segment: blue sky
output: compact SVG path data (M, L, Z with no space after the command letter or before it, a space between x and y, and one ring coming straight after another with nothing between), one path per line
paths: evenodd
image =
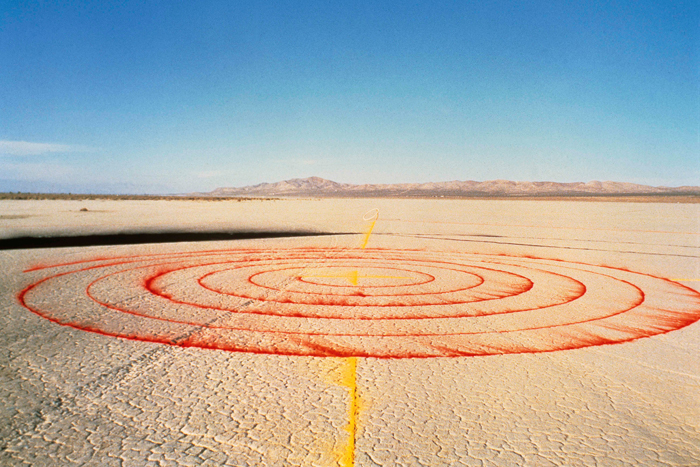
M669 186L700 185L700 5L696 2L537 2L229 1L0 1L0 190L142 193L204 192L220 186L238 186L315 175L347 183L383 183L497 179L571 181L610 180Z

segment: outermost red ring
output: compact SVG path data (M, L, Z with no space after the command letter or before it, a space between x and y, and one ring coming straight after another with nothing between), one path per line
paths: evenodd
M92 328L88 326L81 327L74 323L61 323L58 319L47 316L38 309L33 307L27 303L27 294L41 284L52 279L74 273L120 264L126 264L135 262L136 261L126 261L108 264L102 264L63 273L56 274L42 279L29 285L18 294L18 299L22 305L31 311L37 314L60 324L103 334L139 340L139 338L111 333L103 330ZM612 270L617 270L666 282L686 291L686 295L693 298L697 302L699 294L695 290L674 281L670 281L665 279L642 273L638 273L621 269L604 266L594 265L589 265L585 263L575 262L566 262L559 260L550 260L528 257L510 257L522 260L543 260L553 262L560 262L564 264L576 264L603 269ZM660 327L654 331L649 331L645 334L618 341L616 342L624 342L642 337L645 337L649 335L660 334L686 326L697 321L700 317L700 308L697 308L697 303L693 303L696 308L689 309L683 313L685 318L677 318L676 320L679 324L675 327L669 324L672 328L664 329ZM584 269L579 269L588 273L597 274L609 277L612 279L626 283L637 289L644 297L644 292L638 287L630 282L608 275ZM113 275L110 273L99 278L92 282L86 289L89 297L99 303L95 297L91 296L88 289L96 282L107 277ZM155 342L160 342L186 346L191 345L185 342L165 342L161 339L150 339ZM108 308L121 312L132 314L130 311L114 307L108 304L103 304ZM529 350L532 351L546 351L561 350L567 348L579 348L571 346L561 346L558 348L543 350ZM454 351L446 355L453 356L468 355L463 352ZM347 356L347 354L340 352L330 352L334 356ZM205 345L200 343L199 347L220 348L215 345ZM554 327L570 326L578 323L568 323L570 324L552 326ZM270 352L258 349L257 353L278 353L276 352ZM581 323L599 320L604 318L597 318L581 322ZM255 351L239 348L235 351ZM321 354L329 356L327 348ZM131 269L138 269L142 267L153 267L151 265L137 267ZM157 319L159 318L142 316L147 319ZM593 343L589 343L581 346L598 345ZM578 269L573 267L561 266L568 269ZM195 326L203 326L200 324L186 323ZM49 268L48 267L34 268L37 270ZM184 255L191 257L200 257L196 255ZM547 326L539 329L549 329L551 326ZM363 355L358 351L358 355L365 356L373 356L371 355ZM523 350L516 353L528 352L528 350ZM452 335L448 333L441 333L440 335ZM72 264L85 264L80 262L75 262ZM284 351L285 354L297 354ZM614 315L618 315L626 311L622 311ZM305 355L309 355L313 353L302 353ZM603 343L616 343L604 341ZM266 331L260 330L259 332L263 333ZM464 333L460 333L456 335L464 335ZM231 253L235 252L235 250L228 252ZM530 330L535 329L539 328L530 328ZM118 271L114 274L124 271ZM472 356L477 354L468 354ZM426 356L434 356L432 355L423 355ZM421 355L413 355L414 357ZM510 260L515 262L515 259ZM275 333L280 333L276 330ZM500 331L493 331L497 333Z

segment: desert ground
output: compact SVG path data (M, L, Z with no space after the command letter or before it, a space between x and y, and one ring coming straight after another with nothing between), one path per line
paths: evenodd
M7 465L416 466L693 466L700 460L700 204L507 200L287 199L258 201L88 200L0 200L0 246L10 238L179 233L201 234L209 232L238 232L235 240L12 249L0 250L0 464Z

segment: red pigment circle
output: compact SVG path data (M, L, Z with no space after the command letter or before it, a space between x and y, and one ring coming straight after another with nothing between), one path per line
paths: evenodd
M240 249L98 258L30 269L35 281L17 295L21 304L34 313L59 324L106 335L151 342L244 352L316 356L358 356L387 358L465 356L552 351L623 342L669 332L700 320L700 293L677 282L617 268L539 258L411 250L297 248L276 250Z
M291 290L281 291L278 287L272 290L284 293L272 296L269 291L252 289L246 284L238 284L238 292L210 287L200 279L198 283L205 289L217 293L213 299L217 304L197 299L197 291L180 294L165 290L160 283L183 282L173 279L168 275L199 267L195 265L179 268L172 268L145 278L146 288L152 293L175 303L242 313L264 314L284 316L322 318L351 319L407 319L469 316L475 314L489 314L464 311L454 305L490 301L518 295L529 291L532 287L532 282L523 276L476 265L476 269L493 274L508 274L505 281L502 277L499 283L473 292L465 298L454 295L483 285L485 281L477 275L478 281L467 286L435 292L426 292L415 294L405 292L372 296L358 293L354 295L344 294L338 298L333 292L326 291L322 293L311 291L298 292ZM275 304L274 308L267 308L262 311L255 308L242 309L228 299L228 298L251 300L263 304ZM557 297L558 303L564 303L577 298L586 288L577 282L578 287L564 295ZM414 307L413 316L406 316L406 311L399 308ZM538 302L538 307L551 306L548 297L545 302ZM301 308L297 305L314 305L314 308ZM363 307L372 307L367 312ZM248 267L239 266L235 270ZM449 262L453 266L459 263Z
M314 286L325 291L321 292L313 288L299 292L306 294L332 296L357 296L388 297L398 295L389 291L376 292L372 289L392 289L409 287L413 290L421 290L418 286L436 281L435 277L430 274L396 268L391 269L408 273L426 276L426 280L409 283L403 283L375 285L368 285L361 283L360 279L368 279L367 268L349 266L343 269L352 269L352 270L330 278L325 282L321 282L319 277L315 282L303 276L293 277L300 282ZM272 290L282 292L280 288L274 286L266 285L256 281L257 277L269 273L262 272L251 275L248 279L253 284ZM453 289L452 292L468 289L482 284L484 279L472 273L473 282L462 288ZM424 290L411 293L404 291L398 293L402 296L432 294L441 293ZM231 293L223 289L215 289L221 293ZM331 272L336 270L342 268L334 267ZM384 282L392 277L384 277ZM300 291L288 289L288 292ZM381 268L385 270L390 268Z

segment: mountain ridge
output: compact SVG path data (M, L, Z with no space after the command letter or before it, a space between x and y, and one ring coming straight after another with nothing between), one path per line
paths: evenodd
M281 196L350 197L354 196L363 197L373 196L382 197L420 197L499 196L553 196L646 195L700 195L700 186L662 187L623 182L604 181L572 182L490 180L488 181L460 180L437 182L386 184L357 184L341 183L319 177L313 176L305 178L297 178L271 183L267 182L243 187L221 187L207 193L196 193L200 196L223 197L256 196Z

